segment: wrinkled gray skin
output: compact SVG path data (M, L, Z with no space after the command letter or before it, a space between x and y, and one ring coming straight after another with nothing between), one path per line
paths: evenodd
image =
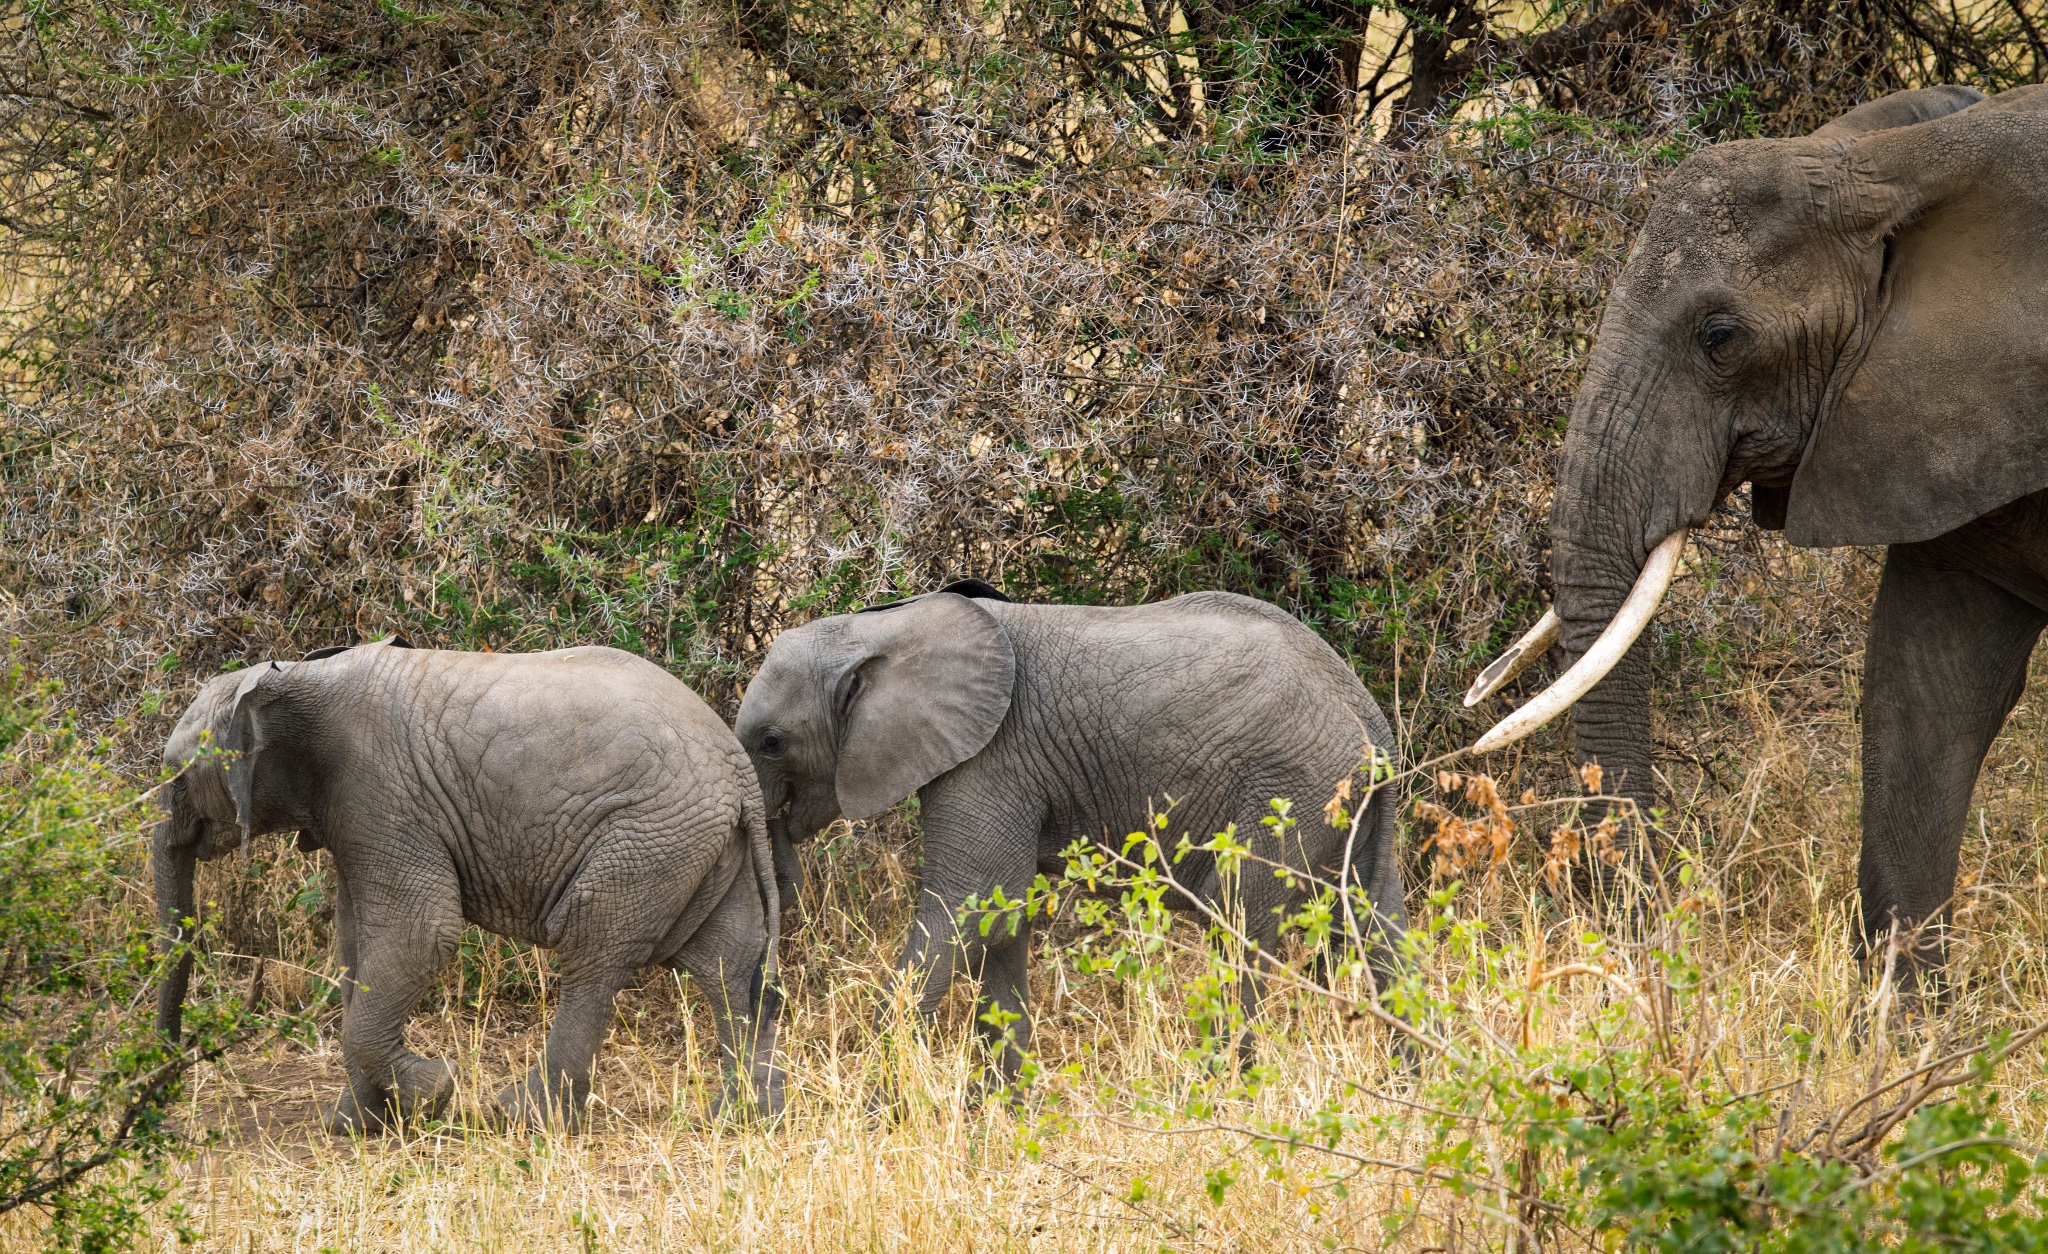
M1314 633L1270 605L1232 594L1198 593L1151 605L1123 608L1015 604L942 591L886 607L819 620L778 636L745 695L736 729L760 777L785 886L796 880L792 838L807 838L840 816L863 820L919 791L924 843L923 887L898 974L914 985L919 1012L930 1017L957 975L980 979L984 1001L1018 1017L1011 1030L1019 1048L1031 1039L1027 988L1028 930L955 924L962 904L1000 890L1018 901L1040 871L1062 872L1062 850L1077 839L1118 841L1171 799L1171 829L1200 841L1234 823L1258 854L1339 881L1350 831L1328 827L1321 809L1340 781L1353 778L1370 745L1389 758L1394 741L1381 712L1349 667ZM1376 793L1358 826L1347 883L1364 887L1390 937L1399 934L1403 895L1395 848L1396 797ZM1267 870L1247 867L1242 876L1243 912L1263 950L1278 953L1276 908L1300 898ZM1220 891L1209 857L1197 854L1173 868L1182 883L1213 904ZM1263 819L1281 796L1295 801L1297 822L1284 854ZM1021 1058L983 1023L1006 1084Z
M342 1041L348 1084L326 1124L342 1134L441 1110L454 1089L452 1067L411 1053L402 1035L419 997L454 954L465 923L558 952L561 984L542 1064L496 1099L515 1125L579 1116L617 992L648 964L689 971L711 999L727 1070L723 1105L750 1098L765 1112L780 1108L782 1079L773 1062L778 1001L772 977L779 907L757 783L731 732L689 688L649 661L603 647L520 655L415 650L381 642L298 663L269 663L209 680L181 718L165 750L165 812L151 847L161 924L174 937L192 918L194 861L220 856L267 832L298 831L301 848L328 848L334 863L335 920L345 1005ZM175 1039L189 975L189 955L159 991L158 1028Z
M1888 545L1865 661L1862 896L1864 943L1942 912L1951 894L1969 798L1984 753L2020 694L2030 653L2048 612L2048 372L2048 88L2024 87L1987 100L1965 87L1900 93L1860 107L1808 137L1721 144L1696 153L1665 181L1609 300L1570 423L1554 502L1552 571L1566 654L1575 660L1611 618L1653 545L1678 527L1699 525L1735 486L1750 481L1757 521L1802 546ZM1648 645L1639 645L1573 712L1578 751L1646 807L1652 799Z

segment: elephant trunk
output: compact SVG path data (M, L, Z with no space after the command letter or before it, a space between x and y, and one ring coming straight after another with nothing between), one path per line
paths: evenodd
M1557 638L1572 665L1558 681L1480 741L1481 750L1503 747L1571 706L1578 758L1602 766L1606 791L1629 797L1646 810L1654 798L1649 717L1650 649L1637 642L1674 575L1687 531L1709 515L1726 474L1729 450L1716 425L1691 422L1685 407L1655 393L1658 372L1643 364L1651 358L1630 349L1622 328L1606 327L1577 400L1561 463L1552 512L1552 565Z
M774 868L779 888L784 898L792 901L797 900L804 886L805 878L801 862L790 833L790 822L786 819L771 820L768 826Z
M1568 708L1594 688L1624 660L1661 603L1671 581L1684 545L1687 530L1680 528L1655 546L1631 589L1590 647L1583 651L1569 669L1529 703L1494 727L1473 746L1475 751L1484 753L1512 744ZM1474 692L1481 695L1499 685L1518 668L1519 656L1560 636L1563 622L1554 609L1525 637L1475 682ZM1468 695L1466 705L1475 704L1475 697Z
M191 937L186 924L195 916L194 881L198 850L176 810L157 825L151 843L151 859L160 926L166 953L175 955L175 960L165 974L157 992L157 1030L166 1038L174 1042L181 1036L182 1008L188 989L193 962L191 951L185 944Z

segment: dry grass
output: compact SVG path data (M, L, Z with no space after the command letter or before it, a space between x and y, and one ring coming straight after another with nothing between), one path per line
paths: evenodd
M192 1087L182 1117L219 1139L189 1163L152 1240L165 1248L180 1221L197 1232L201 1250L586 1250L700 1248L935 1249L1297 1249L1319 1240L1354 1249L1506 1248L1510 1231L1490 1198L1457 1198L1402 1172L1304 1152L1275 1174L1262 1176L1244 1138L1210 1128L1161 1133L1148 1118L1109 1108L1025 1152L1036 1115L966 1101L977 1068L962 991L930 1042L870 1032L870 1015L908 913L916 849L911 825L898 818L873 831L839 833L816 848L801 926L787 944L792 993L784 1038L794 1087L788 1117L771 1129L700 1122L712 1075L709 1024L688 987L663 974L623 998L597 1088L601 1102L583 1134L515 1137L457 1126L349 1143L318 1132L318 1109L341 1083L332 1017L315 1045L273 1044L229 1057ZM1779 1042L1788 1023L1815 1031L1822 1048L1790 1117L1803 1128L1869 1085L1875 1067L1895 1075L1937 1037L1969 1040L2041 1017L2048 1000L2041 761L2048 725L2040 678L1991 755L1980 786L1959 900L1956 1004L1938 1023L1893 1024L1880 1059L1852 1028L1873 998L1849 952L1855 869L1854 653L1776 668L1771 681L1726 682L1721 700L1672 702L1690 756L1669 759L1680 843L1694 850L1723 903L1703 920L1712 1009L1691 1025L1699 1055L1749 1089L1790 1078ZM1289 1118L1333 1096L1360 1115L1390 1119L1385 1135L1350 1146L1394 1163L1419 1159L1429 1135L1400 1104L1416 1091L1388 1057L1384 1031L1312 1004L1279 1008L1264 1054L1281 1079L1223 1121ZM1171 990L1082 980L1045 958L1035 970L1041 1048L1048 1062L1169 1095L1195 1082L1180 1056L1192 1033ZM469 1092L487 1092L530 1062L547 996L546 969L530 953L488 942L475 946L416 1020L417 1047L460 1060ZM278 996L299 997L318 985L288 964L326 969L323 932L289 903L314 868L294 854L267 868L215 867L208 887L229 935L285 955L271 967ZM1507 942L1543 936L1551 966L1571 961L1587 922L1544 893L1536 838L1525 832L1508 862L1463 890L1458 906ZM1868 581L1860 562L1801 558L1759 609L1765 636L1774 616L1811 613L1813 596L1854 598ZM2004 1068L2005 1111L2021 1137L2048 1138L2042 1061L2029 1053ZM1566 1034L1612 994L1583 980L1567 984L1533 1031ZM899 1120L869 1113L877 1079L893 1073L909 1100ZM1521 1030L1494 986L1472 1010L1505 1035ZM1218 1207L1205 1192L1208 1171L1235 1162L1242 1177ZM20 1218L0 1230L0 1249L33 1248L34 1227ZM1509 788L1554 764L1537 751Z

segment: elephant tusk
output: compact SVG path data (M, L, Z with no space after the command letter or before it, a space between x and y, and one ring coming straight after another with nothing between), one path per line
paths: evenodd
M1534 627L1481 672L1471 685L1463 700L1464 707L1470 708L1498 691L1527 668L1557 641L1561 628L1561 620L1553 609L1542 616Z
M1610 623L1587 652L1546 689L1484 734L1472 747L1474 753L1487 753L1513 744L1563 712L1594 687L1622 659L1650 621L1668 589L1684 547L1687 530L1680 527L1657 545L1646 560L1635 584Z

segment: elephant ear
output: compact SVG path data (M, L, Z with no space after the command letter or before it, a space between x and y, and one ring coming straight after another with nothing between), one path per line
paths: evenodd
M1877 131L1929 121L1966 108L1985 99L1981 92L1963 85L1942 85L1931 87L1898 91L1856 107L1812 132L1812 137L1825 138L1855 137Z
M1848 230L1861 236L1865 285L1861 341L1844 354L1792 484L1785 528L1788 541L1810 547L1904 543L1932 538L2048 484L2048 87L2019 88L1941 119L1876 131L1844 146L1850 190L1842 206Z
M853 657L836 680L833 707L839 747L834 788L843 814L851 820L871 817L979 752L990 742L1009 710L1015 676L1015 656L1008 633L977 600L950 593L935 593L899 604L884 612L849 615L844 623L854 645Z
M228 784L245 850L255 834L254 798L258 773L263 768L262 757L267 747L262 709L274 691L274 680L285 671L277 662L267 661L250 669L237 686L231 699L222 746L234 755L227 763Z

